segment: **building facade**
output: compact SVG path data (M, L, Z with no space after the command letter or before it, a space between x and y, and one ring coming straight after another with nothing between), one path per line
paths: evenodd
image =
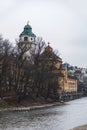
M51 79L50 80L50 87L52 95L54 90L54 88L52 91L51 86L53 85L52 89L53 88L55 87L56 84L56 89L57 89L56 91L58 95L61 95L63 93L76 93L77 91L77 79L73 77L68 76L68 72L66 68L65 67L61 67L63 66L62 61L62 59L53 52L53 50L49 45L48 43L48 45L45 49L40 58L40 63L41 61L44 62L45 60L45 64L48 68L52 68L50 70ZM49 78L47 79L49 80ZM49 85L49 81L48 82Z

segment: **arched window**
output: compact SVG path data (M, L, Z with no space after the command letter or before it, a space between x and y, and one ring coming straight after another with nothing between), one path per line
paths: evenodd
M28 41L28 37L24 37L24 41Z

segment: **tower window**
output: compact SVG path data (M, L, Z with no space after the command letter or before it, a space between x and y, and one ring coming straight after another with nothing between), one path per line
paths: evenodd
M24 37L24 41L28 41L28 37Z
M33 38L30 39L33 40Z

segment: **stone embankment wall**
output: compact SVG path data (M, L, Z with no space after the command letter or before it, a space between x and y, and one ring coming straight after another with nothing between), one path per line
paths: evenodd
M9 112L15 111L13 112L18 111L27 111L37 109L46 108L54 106L57 106L64 105L64 102L53 102L55 103L51 103L42 105L36 105L38 106L34 105L36 106L23 107L16 107L6 108L2 108L1 107L0 112L10 111Z
M71 94L66 94L62 95L60 100L67 101L77 99L83 97L83 93L69 93Z

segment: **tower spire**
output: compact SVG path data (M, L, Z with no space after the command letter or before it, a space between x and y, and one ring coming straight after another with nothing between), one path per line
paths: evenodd
M50 44L50 42L48 42L48 47Z
M29 23L29 19L27 22L27 26Z

